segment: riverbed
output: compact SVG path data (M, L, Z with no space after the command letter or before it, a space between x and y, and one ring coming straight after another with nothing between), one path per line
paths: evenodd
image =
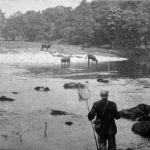
M93 102L99 100L100 96L100 90L105 89L109 90L109 100L116 102L119 111L120 110L135 106L141 103L149 104L150 91L149 64L148 56L138 56L134 58L120 57L116 55L104 54L97 51L92 51L98 60L98 64L97 65L93 63L88 64L86 56L87 54L86 50L82 50L78 47L62 45L54 45L48 50L41 51L40 47L6 47L2 45L0 48L0 77L1 81L0 88L0 96L7 96L16 100L12 102L0 102L0 149L35 150L85 150L96 149L96 147L90 122L88 121L87 116L88 110L85 102L79 102L78 93L76 89L64 89L63 84L70 82L79 82L86 85L90 91L90 97L88 103L91 109ZM116 120L118 131L116 136L118 149L133 148L139 150L148 150L150 147L149 139L143 138L135 134L131 131L131 127L135 122L124 119ZM61 55L71 55L71 62L69 65L61 64ZM68 115L62 115L54 116L49 113L53 110L58 110L68 112ZM38 86L48 87L51 90L47 92L34 90ZM97 82L97 78L109 79L109 83ZM71 122L73 125L67 125L66 122ZM45 129L47 123L46 133L45 137Z

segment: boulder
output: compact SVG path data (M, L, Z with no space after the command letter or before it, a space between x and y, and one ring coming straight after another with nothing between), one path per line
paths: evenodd
M135 107L133 107L129 109L127 109L120 111L120 113L123 119L124 118L132 120L137 120L141 117L149 116L150 114L150 105L142 104L140 104Z
M17 92L12 92L12 94L20 94Z
M6 97L7 96L1 96L0 99L0 101L14 101L14 99Z
M69 121L68 121L64 123L67 125L70 126L74 125L73 124L73 122Z
M69 113L64 111L58 110L56 110L52 109L50 114L54 116L63 115L68 115Z
M145 86L142 88L150 88L149 86Z
M44 88L40 86L38 86L34 88L34 90L39 91Z
M34 88L34 90L39 91L47 92L51 90L47 87L39 86L38 86Z
M135 133L140 135L144 137L150 137L150 121L140 121L136 123L132 126L132 131Z
M85 86L84 85L80 83L71 82L69 83L64 84L63 88L64 87L66 89L71 89L80 88L84 88Z
M108 83L110 81L107 79L99 78L98 77L97 82Z
M47 87L45 87L44 90L45 92L49 92L47 91L51 90Z
M143 117L139 117L137 121L150 121L150 116L141 116Z

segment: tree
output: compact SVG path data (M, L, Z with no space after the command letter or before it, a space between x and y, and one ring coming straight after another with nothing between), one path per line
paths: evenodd
M106 1L92 1L91 4L90 4L93 11L93 18L95 22L93 27L94 33L94 37L96 45L99 46L107 43L108 41L106 29L106 21L107 23L106 19L108 15L109 11L109 10L111 3L107 3Z
M70 41L74 44L83 44L87 45L88 43L89 47L94 41L95 43L93 36L94 32L93 28L95 21L94 21L92 13L93 13L91 8L90 4L85 1L82 1L80 5L76 8L75 9L73 12L74 19L72 23L71 28L68 28L71 30L70 33L72 36L73 37L69 36L71 39Z
M1 37L2 28L4 27L5 23L5 18L4 14L0 9L0 35Z
M109 44L113 48L133 48L140 47L140 45L144 45L147 50L150 39L150 2L146 1L96 1L88 2L85 0L83 0L77 8L73 9L69 7L60 6L52 8L48 8L40 12L33 11L29 11L23 14L21 12L17 12L12 15L9 18L5 19L4 15L0 10L0 28L2 36L6 39L17 40L40 41L45 41L49 42L55 40L62 39L70 44L77 44L89 46L100 46L105 44Z
M64 30L67 26L68 24L68 20L67 20L69 17L71 13L72 9L69 7L58 6L58 7L53 8L49 8L43 11L42 14L42 15L44 19L44 33L47 39L51 40L60 39L64 37Z
M41 35L42 37L42 32L43 30L42 28L43 24L43 20L42 16L40 12L31 11L27 11L29 12L26 12L23 16L24 27L25 35L26 40L33 41L41 40L42 39Z

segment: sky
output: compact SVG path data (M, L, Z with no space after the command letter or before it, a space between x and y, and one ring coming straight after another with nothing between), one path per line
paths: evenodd
M5 12L5 17L9 17L11 15L15 12L20 11L23 13L24 13L29 10L34 10L36 11L43 10L50 7L54 7L60 5L62 5L68 7L72 7L74 8L79 5L82 0L0 0L0 9L4 14ZM89 2L93 0L87 0Z

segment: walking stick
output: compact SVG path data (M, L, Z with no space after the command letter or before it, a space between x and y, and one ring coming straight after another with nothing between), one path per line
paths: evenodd
M90 90L85 86L83 87L78 87L78 89L79 101L86 101L88 113L90 111L89 107L88 100L90 97ZM99 149L98 143L94 129L93 122L91 121L90 120L91 124L93 133L96 146L97 150Z
M97 149L98 150L99 149L98 142L96 138L96 135L94 129L93 122L91 121L90 120L92 128L95 141L95 142ZM90 111L88 103L88 101L86 101L88 112Z

